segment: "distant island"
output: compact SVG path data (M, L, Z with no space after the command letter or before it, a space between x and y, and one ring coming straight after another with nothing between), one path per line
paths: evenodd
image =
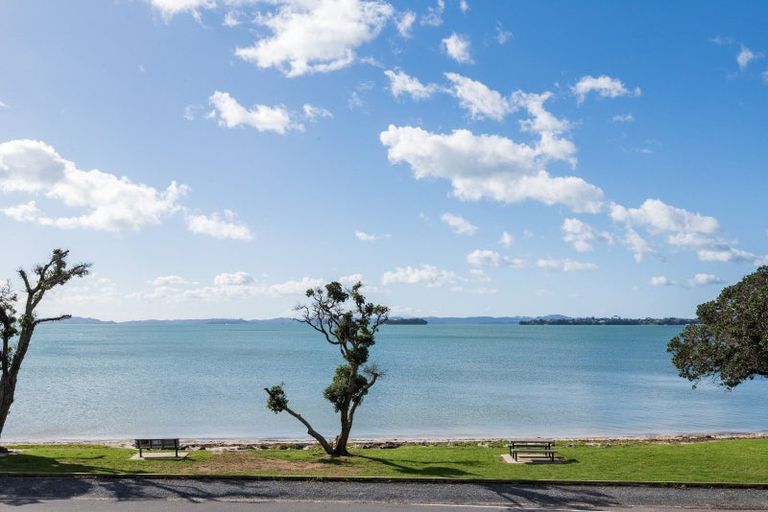
M666 318L630 318L612 317L608 318L604 317L600 318L596 317L586 317L584 318L560 318L554 319L538 318L520 321L520 325L682 325L695 324L699 322L697 319L690 319L670 317Z
M484 316L462 317L434 317L430 316L414 318L404 318L398 317L387 320L387 325L535 325L685 325L698 323L698 319L689 319L672 317L664 318L622 318L617 316L609 317L589 317L575 318L562 315L548 315L539 317L521 316L498 317ZM66 324L89 325L105 325L109 324L132 325L290 325L297 323L293 318L281 317L266 319L218 318L196 319L181 319L159 320L155 319L122 321L108 321L87 317L75 317L60 322Z
M391 325L427 325L428 321L424 319L420 318L390 318L384 323Z

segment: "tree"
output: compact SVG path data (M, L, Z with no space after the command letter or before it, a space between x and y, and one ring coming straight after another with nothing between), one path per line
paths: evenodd
M307 429L308 434L317 440L327 454L333 457L349 455L347 445L357 409L369 391L383 374L375 365L367 365L370 347L375 344L375 334L388 317L389 308L368 302L360 292L363 285L360 281L350 288L345 288L338 282L333 281L320 288L310 289L305 292L311 303L295 308L302 315L298 320L308 325L323 335L327 343L337 346L344 361L336 369L330 384L324 391L324 396L332 405L340 417L340 432L332 443L315 430L307 420L288 406L289 402L281 384L264 389L268 395L267 407L275 413L286 412L302 423Z
M18 295L11 290L10 282L0 288L0 323L2 342L2 349L0 353L0 435L1 435L13 400L19 372L35 329L40 324L69 318L70 315L40 318L35 314L35 310L49 290L65 284L73 278L86 276L89 272L90 264L78 264L68 268L67 258L69 253L67 250L55 249L47 263L35 266L30 275L24 269L19 269L18 273L23 282L27 298L23 303L23 313L17 317Z
M761 266L754 272L746 276L737 284L724 288L717 299L697 306L697 315L701 323L687 326L680 335L670 340L667 351L673 353L673 362L679 371L679 375L693 382L695 386L703 377L710 377L728 390L753 377L768 377L768 266Z

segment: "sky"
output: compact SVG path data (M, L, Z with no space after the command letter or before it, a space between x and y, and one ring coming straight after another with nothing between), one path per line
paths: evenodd
M93 262L93 275L55 291L42 307L47 311L116 320L159 318L266 318L290 315L305 289L332 280L365 282L368 295L400 316L451 315L694 316L696 306L768 261L768 5L764 2L611 2L438 0L403 2L376 0L72 0L65 2L26 0L0 4L0 274L18 288L15 269L43 261L54 247L70 248L72 260Z

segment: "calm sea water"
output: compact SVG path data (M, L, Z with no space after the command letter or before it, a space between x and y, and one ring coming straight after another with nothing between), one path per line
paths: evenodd
M354 432L355 437L461 437L537 435L548 436L768 430L768 382L754 380L730 392L709 384L695 390L678 376L665 349L666 341L681 330L677 327L643 326L519 326L515 325L429 326L385 326L371 358L388 371L359 409ZM276 415L266 409L264 387L283 382L292 406L325 432L333 433L337 425L330 405L321 396L339 359L335 350L306 326L195 326L57 325L40 328L25 361L17 394L3 437L9 439L129 438L139 436L298 438L306 436L300 425L286 414Z

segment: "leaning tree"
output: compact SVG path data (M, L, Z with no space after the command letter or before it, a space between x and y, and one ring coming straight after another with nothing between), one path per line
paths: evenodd
M296 308L300 315L299 321L305 323L323 335L326 342L337 347L344 362L337 367L330 384L324 391L324 397L330 402L340 417L340 431L333 443L316 431L306 419L289 407L289 402L281 384L264 389L268 395L267 407L275 413L286 412L302 423L307 429L307 433L317 440L327 454L333 457L350 455L347 446L356 411L366 395L382 373L375 365L368 365L369 351L375 340L375 335L382 324L387 320L389 308L368 302L360 292L363 285L360 281L349 289L334 281L320 287L305 291L310 303Z
M728 390L753 377L768 377L768 266L761 266L754 272L746 276L737 284L724 288L717 299L697 306L697 315L700 323L687 326L682 333L669 342L667 350L673 354L673 363L678 369L680 375L696 384L703 378L710 377Z
M48 263L35 266L30 273L22 269L17 271L23 283L26 297L19 303L17 294L13 292L8 282L0 288L0 324L2 340L2 348L0 352L0 436L6 421L13 400L19 372L35 329L40 324L69 318L70 314L53 317L38 317L35 311L47 292L57 286L63 285L73 278L87 276L91 264L79 264L69 267L67 260L69 250L54 249ZM17 314L17 306L23 310L21 314Z

